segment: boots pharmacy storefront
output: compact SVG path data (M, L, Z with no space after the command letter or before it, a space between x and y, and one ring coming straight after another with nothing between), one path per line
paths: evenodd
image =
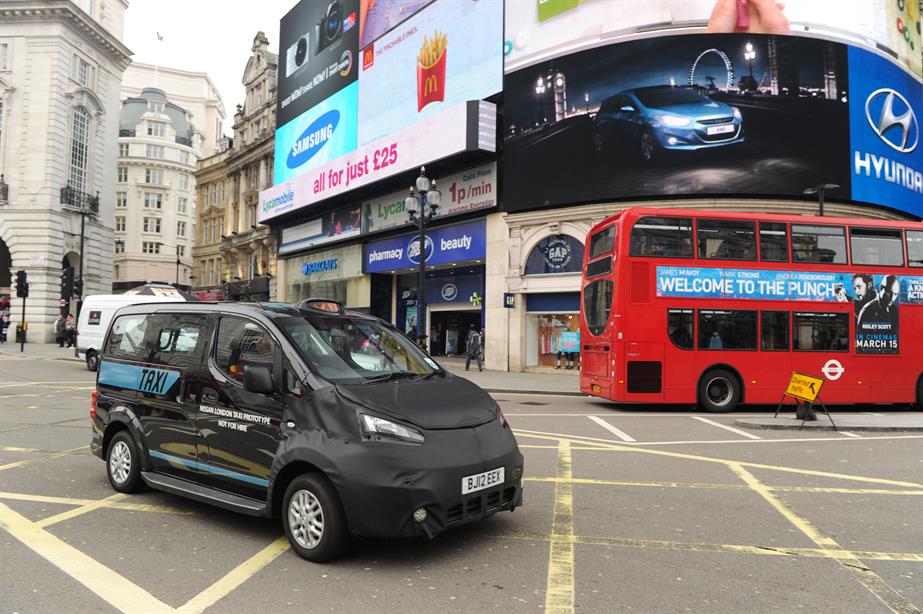
M483 325L484 267L486 248L486 223L484 218L470 222L427 229L424 253L427 271L425 284L426 312L423 329L427 331L431 353L438 355L462 354L467 330L473 325L479 328ZM386 283L377 285L387 291L394 325L409 334L415 330L417 317L417 275L421 250L418 233L412 233L368 243L364 251L365 272L372 278L384 278ZM388 313L376 313L372 314L384 317Z

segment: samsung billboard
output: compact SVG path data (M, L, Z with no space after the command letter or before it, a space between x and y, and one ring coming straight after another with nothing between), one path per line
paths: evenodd
M923 217L923 148L916 145L919 118L923 109L921 81L891 58L859 47L803 36L740 34L695 34L651 37L587 49L541 62L508 74L504 83L504 206L511 211L566 204L651 197L742 195L802 197L805 188L822 183L838 184L828 197L876 204Z

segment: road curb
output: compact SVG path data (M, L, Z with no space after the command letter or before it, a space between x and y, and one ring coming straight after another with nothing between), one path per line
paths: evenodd
M510 394L537 395L540 396L556 396L579 397L586 397L587 395L581 392L559 391L535 391L516 389L507 389L482 387L487 393Z
M734 421L735 425L754 429L777 430L804 430L882 432L913 431L923 431L923 415L920 416L920 425L909 424L905 425L886 424L874 425L867 425L850 423L848 417L839 418L833 417L837 424L837 428L833 427L825 416L819 415L817 422L807 422L801 427L801 420L793 419L791 423L779 422L772 422L748 419L738 419ZM889 416L880 416L886 420Z

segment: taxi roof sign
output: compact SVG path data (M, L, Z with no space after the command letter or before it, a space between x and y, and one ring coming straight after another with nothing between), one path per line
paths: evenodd
M339 302L327 299L318 299L311 298L301 301L297 306L302 309L309 309L338 314L344 311L343 305Z
M824 382L824 378L793 372L787 388L785 394L805 401L816 401Z

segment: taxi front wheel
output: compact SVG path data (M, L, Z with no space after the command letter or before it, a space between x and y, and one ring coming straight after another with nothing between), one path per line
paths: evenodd
M107 475L111 485L117 491L124 493L132 493L140 490L142 483L140 472L140 461L135 443L129 432L121 431L114 435L110 442L107 455Z
M299 556L314 562L323 562L334 558L341 553L347 542L347 535L345 518L339 498L333 487L323 475L318 473L300 475L289 484L284 499L283 524L286 535L292 547Z

